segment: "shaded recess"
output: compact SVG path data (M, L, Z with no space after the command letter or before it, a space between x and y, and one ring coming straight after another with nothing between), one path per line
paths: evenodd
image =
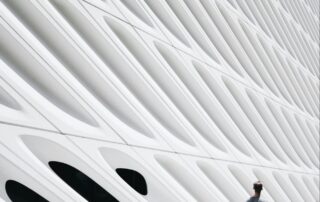
M181 106L185 106L185 100L181 96L177 96L181 93L176 89L176 85L168 75L163 69L158 60L155 59L154 55L140 42L138 40L134 34L130 34L129 30L118 22L110 18L104 17L106 22L121 41L132 54L144 69L157 83L171 99L175 104L184 102ZM172 111L169 111L168 107L164 104L160 98L157 99L156 95L149 89L146 83L141 84L137 83L142 80L140 75L135 75L141 78L134 81L134 84L132 85L133 89L137 94L137 98L141 100L146 108L171 132L178 138L183 141L191 145L194 145L194 143L188 135L189 133L184 127L174 116ZM138 73L135 73L129 76L131 77Z
M266 127L270 133L270 135L272 134L279 144L281 148L292 161L296 164L300 166L301 166L301 162L299 161L298 156L295 149L293 148L288 139L285 133L287 131L282 131L282 129L279 125L279 124L273 115L268 109L264 101L259 99L260 98L250 91L247 90L247 94L252 104L253 104L259 115L262 119Z
M215 62L220 63L218 58L216 54L213 49L212 43L208 40L206 35L202 32L202 28L198 25L192 17L192 16L187 13L185 8L183 8L182 3L184 2L180 1L175 1L167 0L166 2L183 25L191 36L203 51L211 58L215 61Z
M253 49L243 32L238 22L234 22L234 20L231 16L227 9L218 2L217 3L218 10L221 14L221 18L224 23L220 25L220 30L223 31L224 37L228 37L227 43L229 41L228 45L232 48L233 51L236 55L243 68L258 86L263 87L262 80L261 76L257 70L255 62L256 62L255 58L251 57L256 54Z
M256 114L249 103L249 101L246 96L242 94L240 89L237 87L236 83L231 82L231 80L224 76L223 75L222 79L225 85L233 98L248 119L248 121L246 121L240 116L239 115L236 105L232 105L233 109L229 109L229 113L239 128L248 140L253 147L265 158L269 160L270 160L270 155L268 154L268 150L267 146L264 143L272 140L261 136L261 130L262 132L261 126L257 123L258 119L256 119ZM254 137L259 135L264 142L260 141L257 141L259 137Z
M166 61L169 65L186 87L209 115L209 116L214 118L215 122L220 120L216 120L222 117L217 118L218 116L212 106L212 104L201 87L193 76L188 70L188 67L184 65L180 58L174 52L164 45L160 43L154 42L157 49L161 55ZM193 110L194 107L188 106L182 108L180 107L181 111L185 114L193 125L206 140L219 149L223 151L227 151L223 144L214 133L207 124L211 124L205 121L197 111Z
M289 174L289 178L291 182L296 189L299 193L302 198L306 201L311 201L316 200L311 194L307 187L303 185L303 183L301 179L296 176L292 174Z
M196 63L194 63L194 65L197 71L214 96L218 101L220 105L221 105L228 114L232 120L236 123L239 116L235 114L237 111L233 105L229 98L222 88L215 79L211 76L210 75L208 71L203 70L203 67ZM240 137L234 135L234 132L231 127L226 124L228 122L223 122L223 116L218 116L215 121L226 136L235 147L244 154L248 156L250 156L251 155L248 149L243 141ZM241 123L242 125L242 120Z
M271 101L265 100L268 108L273 115L277 122L279 126L287 137L290 143L296 152L305 163L307 165L309 165L306 158L307 158L305 150L305 148L297 138L294 133L291 127L285 119L280 110L283 108L281 107L276 107L274 103L273 105Z
M253 169L253 172L257 178L258 179L263 182L263 185L265 188L275 201L290 201L290 200L285 194L281 188L275 181L273 177L271 177L268 175L263 171L259 169Z
M233 83L229 80L225 78L223 78L225 84L231 94L252 124L257 132L257 136L258 134L263 140L271 151L281 160L285 162L285 157L281 148L277 143L272 137L273 137L268 128L263 120L259 119L259 114L251 103L249 99L243 99L245 98ZM256 147L257 151L263 151L262 148L263 144L262 144L258 147ZM258 145L256 143L252 142L251 141L252 146ZM237 114L232 115L236 118L239 117ZM261 154L263 155L270 156L263 153ZM250 134L248 134L248 137L250 137ZM232 111L234 113L235 110Z
M22 108L16 100L4 89L0 86L0 104L2 104L10 108L17 110L22 110Z
M251 188L252 183L251 179L248 177L249 176L237 167L232 165L229 165L228 168L229 170L232 174L242 186L249 195L250 195L252 191L252 186Z
M299 194L299 193L293 185L294 184L290 183L285 173L280 174L279 172L275 172L274 170L273 174L274 178L281 187L285 192L288 197L289 197L291 201L303 201L303 200Z
M302 176L302 181L303 179L304 184L308 189L316 200L319 200L319 189L316 188L318 188L316 184L312 182L310 178L306 176Z
M314 162L316 164L317 159L313 159L318 157L313 156L315 155L312 150L312 145L309 144L306 137L307 133L307 131L303 131L303 130L300 126L298 121L295 118L295 114L293 114L290 110L283 108L281 108L281 111L287 122L289 124L300 143L303 146L304 150Z
M247 2L246 4L246 0L241 0L237 1L237 2L240 8L248 19L252 22L250 23L256 24L252 13L248 7Z
M272 77L274 78L279 90L286 100L291 103L291 92L288 91L291 89L288 89L288 80L286 76L287 75L282 75L284 74L283 69L280 63L277 59L273 50L272 46L270 46L268 41L264 38L259 35L257 35L258 39L266 54L268 59L271 63L273 66L272 70L273 74Z
M219 53L224 59L233 69L235 71L241 76L243 77L243 75L241 71L241 66L237 59L233 54L230 49L229 45L226 43L224 37L214 24L220 18L215 18L211 19L209 15L206 14L208 11L204 9L211 9L209 8L204 8L202 4L198 1L185 1L185 3L188 7L198 22L201 27L204 31L212 43L217 49ZM216 12L214 15L218 15Z
M145 2L158 18L170 32L171 33L180 41L185 45L189 47L191 46L181 30L179 28L177 24L171 19L169 14L165 7L163 5L161 1L147 0L145 0Z
M241 196L241 195L235 186L233 185L232 184L223 173L223 172L208 163L200 161L198 161L197 164L198 166L201 170L210 180L214 185L218 187L218 189L222 192L224 196L228 198L228 200L233 201L239 201L239 196Z
M129 126L143 134L151 136L148 130L141 122L139 117L137 117L135 113L119 95L111 85L110 82L107 82L103 74L95 70L94 65L87 60L73 45L58 29L54 27L46 17L42 15L40 11L32 5L29 1L22 0L20 1L3 1L21 20L46 47L63 65L66 69L72 73L79 82L109 110L118 118ZM89 41L88 45L91 45L93 41L99 51L95 51L98 53L104 52L105 54L116 51L109 49L110 45L104 41L104 38L95 31L95 28L69 1L53 0L50 2L70 23L78 32L82 36L90 37L95 40ZM109 56L120 61L124 60L113 56L115 54L109 54ZM34 73L34 75L43 75L39 73ZM62 90L60 90L55 93L62 92ZM74 106L76 102L72 102ZM85 35L89 33L91 35Z
M305 108L300 108L305 111L306 111L311 115L313 116L313 113L310 105L309 105L307 100L300 85L299 81L298 81L296 76L297 76L294 71L295 68L298 68L297 65L288 58L286 58L287 64L287 65L283 66L287 68L286 71L287 74L290 79L292 84L296 91L300 100L304 107Z
M65 60L70 62L68 68L89 91L109 110L120 120L135 130L149 137L153 138L153 135L134 109L130 105L122 95L117 91L115 86L109 81L102 71L100 72L93 69L94 67L85 60L77 57L71 58L70 57ZM105 37L82 13L76 10L78 9L69 2L60 0L50 0L50 2L57 10L70 24L95 52L106 65L126 84L126 83L118 73L124 71L129 75L133 77L129 72L128 64L125 60Z
M300 128L304 133L305 137L304 139L305 141L300 144L303 144L305 148L306 146L305 150L307 153L309 157L314 164L315 166L319 167L319 146L316 142L306 125L303 122L300 117L295 114L295 119L300 127Z
M293 100L297 105L299 108L303 110L304 108L302 105L300 98L299 100L299 95L297 94L297 90L293 84L292 82L293 82L289 73L290 69L289 70L288 64L285 57L277 48L273 47L273 52L275 56L275 60L276 58L279 63L279 66L276 68L274 69L278 70L279 75L282 76L281 78L285 84Z
M234 22L230 20L230 24L234 26L235 32L238 32L239 36L239 39L242 44L242 45L250 58L254 66L260 77L264 82L269 89L277 96L279 96L278 90L274 82L272 77L269 75L270 71L268 72L266 68L270 68L264 64L267 60L264 52L261 46L257 42L256 36L254 31L251 30L248 25L247 25L241 21L238 21L236 25L235 22Z
M152 27L153 27L153 23L151 22L149 18L150 18L138 2L137 0L121 0L121 1L132 13L149 26Z
M164 155L155 155L156 160L168 173L170 175L183 187L184 187L186 191L198 201L217 201L216 197L210 193L206 187L202 184L200 180L195 177L193 173L191 173L187 167L178 162L172 158L163 156Z
M247 1L246 2L246 3L249 9L253 15L256 21L257 21L257 25L261 28L261 31L262 29L264 33L270 37L271 35L271 34L265 22L258 9L254 3L254 0L249 0Z
M1 35L0 40L0 58L11 67L11 69L15 72L22 78L40 94L46 98L50 102L71 116L77 119L93 126L98 126L98 124L86 111L80 104L64 87L64 86L45 69L45 65L38 60L32 55L2 26L0 26L0 31Z

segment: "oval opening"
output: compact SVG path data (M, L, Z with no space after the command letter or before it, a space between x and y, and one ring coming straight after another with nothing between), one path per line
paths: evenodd
M48 202L48 200L47 200L29 188L22 184L13 180L8 180L5 184L5 189L8 196L12 202Z
M152 170L146 166L144 162L138 160L128 153L114 148L106 147L100 147L99 151L106 163L118 174L117 178L122 184L122 180L124 180L123 184L126 189L132 189L137 192L141 194L146 200L151 201L177 201L179 200L173 190L170 186L166 186L166 183L156 177L158 173ZM143 176L144 180L141 178ZM141 173L142 176L139 176Z
M89 201L100 202L106 202L104 201L113 202L117 202L119 201L115 198L94 181L83 173L75 168L71 166L64 163L53 161L51 161L48 163L50 167L59 177L84 198Z
M130 186L136 191L141 194L143 195L147 195L148 194L147 185L145 178L138 172L130 169L122 168L117 168L116 171L119 176Z

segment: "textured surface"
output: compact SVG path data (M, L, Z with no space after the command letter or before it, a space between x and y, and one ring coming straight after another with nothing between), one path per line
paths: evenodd
M4 187L7 180L14 180L28 187L50 201L85 201L82 197L55 174L48 165L51 160L68 164L84 173L120 201L245 201L252 192L252 183L258 179L266 186L261 197L268 201L319 201L319 0L105 0L0 0L0 200L10 201ZM145 178L148 189L148 195L141 195L128 185L116 172L117 168L133 169Z

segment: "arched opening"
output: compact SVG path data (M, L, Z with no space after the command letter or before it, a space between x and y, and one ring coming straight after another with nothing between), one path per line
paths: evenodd
M130 169L122 168L117 168L116 171L119 176L130 186L136 191L141 194L143 195L147 195L148 191L147 188L147 184L145 178L138 172Z
M49 201L45 199L41 196L29 188L22 184L13 180L8 180L5 184L5 189L8 196L12 202L47 202Z
M106 201L111 202L115 202L119 201L115 198L94 181L83 173L75 168L71 166L64 163L54 161L50 161L49 165L54 172L64 181L84 198L89 201L100 202L104 202Z

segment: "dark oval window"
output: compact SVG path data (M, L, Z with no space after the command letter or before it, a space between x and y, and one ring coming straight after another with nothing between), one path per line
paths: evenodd
M54 172L71 187L83 197L87 200L91 202L116 202L119 201L115 198L94 181L83 173L75 168L71 166L64 163L54 161L50 161L49 165Z
M136 171L130 169L122 168L117 168L116 171L121 178L136 191L141 194L143 195L147 195L147 186L145 178L139 173Z
M48 202L48 201L38 194L24 185L20 183L13 180L8 180L5 185L5 189L8 196L12 202Z

